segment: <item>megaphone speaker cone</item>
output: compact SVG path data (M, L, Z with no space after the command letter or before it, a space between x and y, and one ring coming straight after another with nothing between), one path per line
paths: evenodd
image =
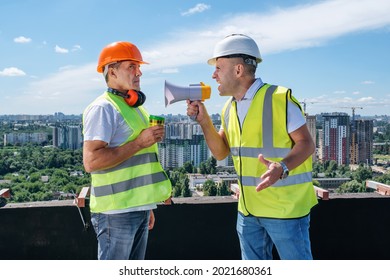
M164 91L165 97L165 107L171 104L188 99L192 101L198 100L202 100L210 98L210 91L211 93L210 87L203 84L204 83L197 84L193 84L185 87L181 86L174 85L166 81L165 82L165 87Z

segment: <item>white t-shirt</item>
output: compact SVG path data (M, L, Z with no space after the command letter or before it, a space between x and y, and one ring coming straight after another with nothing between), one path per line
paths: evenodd
M236 100L237 110L238 117L240 122L240 126L242 127L244 121L254 96L258 89L264 84L261 79L262 78L257 78L255 82L251 86L246 93L242 100ZM288 114L287 117L287 129L288 133L292 132L299 128L306 123L306 121L300 110L296 105L289 101L287 107Z
M116 147L126 141L132 132L130 128L122 116L110 102L104 98L98 98L84 111L83 120L84 141L98 140L106 142L108 147ZM143 205L143 206L127 208L128 209L115 210L104 212L106 214L112 214L128 212L149 210L156 208L156 204Z
M114 147L118 146L127 140L131 132L129 127L125 121L122 116L110 102L104 98L98 98L88 107L84 113L84 121L83 125L84 131L84 141L95 140L105 141L108 145L108 147Z

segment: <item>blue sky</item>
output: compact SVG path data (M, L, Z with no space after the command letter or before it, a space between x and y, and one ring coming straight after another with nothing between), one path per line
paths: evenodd
M211 98L205 101L209 113L219 113L226 99L218 95L216 82L211 78L214 68L205 62L211 57L215 43L231 33L244 33L255 39L259 46L263 61L258 67L257 75L266 82L292 88L293 93L298 100L306 103L306 111L310 114L325 112L345 112L351 115L351 107L357 107L356 115L390 115L390 0L297 1L293 0L192 1L74 0L58 1L34 0L0 0L0 114L53 114L58 111L67 114L80 114L89 103L104 91L105 85L102 75L96 72L97 59L102 48L113 41L130 41L138 46L149 65L142 65L141 89L147 96L146 107L151 114L186 114L185 101L165 107L164 98L164 81L182 86L202 82L212 86Z

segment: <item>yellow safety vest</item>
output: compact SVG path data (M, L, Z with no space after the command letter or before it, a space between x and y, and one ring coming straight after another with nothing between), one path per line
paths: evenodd
M150 147L143 149L125 161L114 167L98 171L92 172L91 175L92 180L91 185L90 210L95 213L129 208L153 203L162 202L170 197L172 190L171 183L158 160L158 146L155 144ZM148 127L149 123L148 119L149 115L143 107L133 108L126 104L123 98L105 92L100 98L104 98L111 102L124 119L133 132L123 144L133 140L140 134L142 130Z
M312 160L310 156L299 166L290 171L289 176L283 180L279 180L273 185L259 192L255 188L261 181L260 177L268 168L258 160L258 154L263 154L266 159L273 161L281 161L291 150L293 143L287 132L287 104L289 99L300 107L298 102L291 94L291 90L283 87L264 84L257 92L253 99L241 129L237 115L236 102L229 98L222 111L222 123L230 148L235 168L239 179L240 191L238 210L246 216L250 215L258 217L281 218L298 218L309 214L311 208L318 203L312 182Z

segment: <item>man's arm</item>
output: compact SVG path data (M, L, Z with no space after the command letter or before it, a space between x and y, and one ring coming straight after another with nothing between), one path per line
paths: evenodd
M187 101L187 115L192 116L196 115L197 117L196 119L200 125L204 134L205 139L209 148L214 156L217 160L221 160L227 157L230 153L230 149L224 132L222 131L217 132L205 107L203 103L199 101Z
M135 154L142 149L149 147L164 137L164 126L153 126L142 131L136 139L118 147L108 147L106 142L97 140L84 141L83 150L83 161L86 172L91 172L116 166Z
M289 154L282 160L287 166L291 170L297 167L303 163L306 159L314 153L315 149L315 145L306 124L289 134L291 138L294 143L293 147Z
M315 145L310 134L306 124L289 134L291 138L294 143L294 145L289 153L282 161L285 163L289 170L291 170L295 168L304 162L308 157L312 155L315 150ZM278 181L283 171L282 166L277 162L273 162L266 160L260 153L259 160L269 168L261 177L262 181L256 188L257 192L272 185Z

